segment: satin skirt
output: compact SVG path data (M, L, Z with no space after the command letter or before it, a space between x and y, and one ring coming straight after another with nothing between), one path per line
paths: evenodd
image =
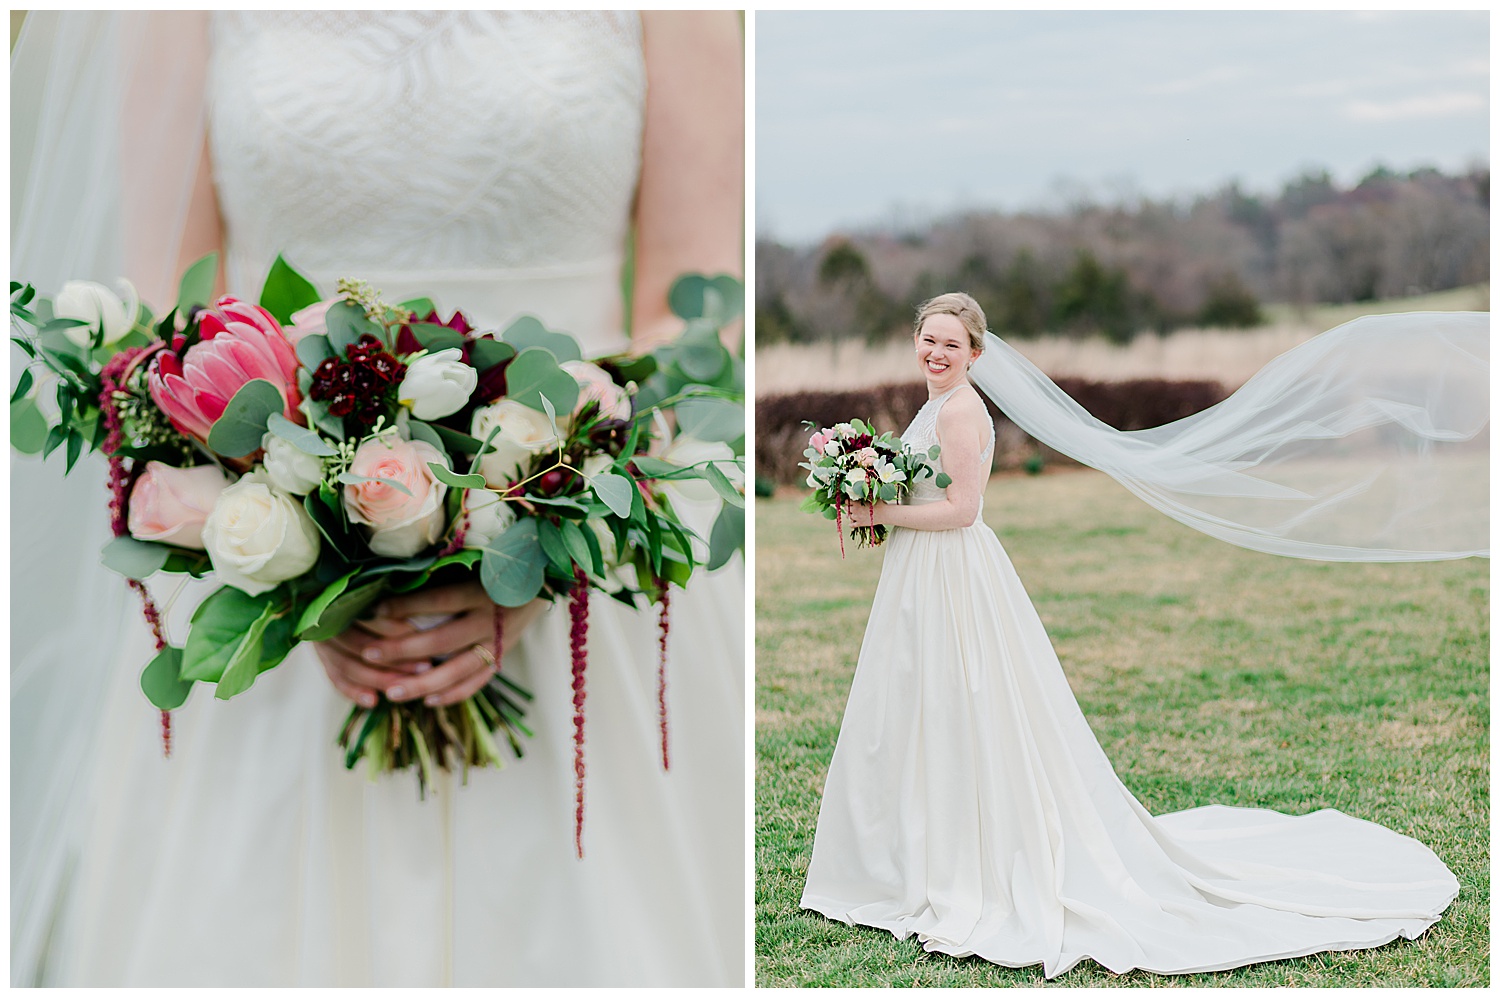
M590 608L586 748L588 768L583 860L574 858L573 724L567 605L553 604L501 666L535 694L524 760L439 781L422 801L410 771L370 780L364 770L346 771L334 740L349 707L336 693L305 645L239 698L217 702L203 686L174 717L173 757L163 760L157 716L135 684L151 649L142 626L122 649L99 743L88 828L48 967L49 983L146 986L737 985L744 979L743 572L737 561L673 594L669 654L671 772L661 772L657 700L657 618L596 594Z
M916 936L927 950L1017 967L1040 964L1050 978L1089 958L1116 974L1136 969L1165 974L1211 971L1325 951L1360 949L1422 934L1458 894L1457 880L1430 848L1408 837L1331 809L1297 815L1214 805L1153 817L1120 782L1079 709L1035 609L994 532L982 523L956 531L893 530L825 790L802 905L834 919Z

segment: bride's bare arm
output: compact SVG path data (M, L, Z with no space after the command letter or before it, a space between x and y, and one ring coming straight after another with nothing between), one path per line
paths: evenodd
M939 411L937 426L943 469L952 478L943 501L915 505L876 504L874 522L923 530L949 530L971 525L977 517L987 469L980 466L989 431L990 417L984 404L972 388L958 391Z
M683 272L743 273L744 123L743 41L738 14L731 11L646 11L641 13L648 84L640 178L635 207L635 250L631 345L639 352L670 340L681 331L682 322L672 315L665 300L672 281ZM739 329L726 330L726 337L738 342Z

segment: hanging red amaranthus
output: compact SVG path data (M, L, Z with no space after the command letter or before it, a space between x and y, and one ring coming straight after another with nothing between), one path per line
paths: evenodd
M504 623L503 608L498 604L494 604L492 612L492 625L494 644L493 656L494 660L493 667L494 672L498 673L501 667L503 652L503 627Z
M570 637L574 718L575 824L575 850L580 860L583 854L581 840L583 827L585 774L584 747L585 672L587 664L587 637L589 586L583 571L575 565L575 584L571 594L570 609L571 626Z
M102 369L99 405L104 418L106 434L103 450L108 454L110 503L109 508L112 534L117 538L128 534L128 498L133 474L119 452L123 445L123 435L117 396L123 392L130 373L141 359L150 352L147 348L133 348L122 351L110 359ZM161 652L166 646L159 611L145 584L132 578L128 584L140 596L143 606L143 615L152 632L156 651ZM171 757L171 715L169 710L160 710L164 757Z
M669 586L664 586L662 591L659 612L658 702L659 715L661 758L663 770L669 772L668 733L668 712L666 696L666 676L668 637L670 628L669 613Z

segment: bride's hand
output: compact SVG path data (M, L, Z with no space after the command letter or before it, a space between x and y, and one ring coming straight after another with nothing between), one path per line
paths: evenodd
M421 699L431 707L461 702L481 688L493 673L493 614L495 606L477 581L419 591L387 600L378 606L376 616L315 647L332 684L346 697L369 708L375 704L378 692L397 702ZM503 608L503 652L512 649L523 631L546 607L545 601L537 600L520 609ZM452 618L429 630L419 630L410 623L409 617L450 614ZM434 666L432 659L446 656L447 660Z

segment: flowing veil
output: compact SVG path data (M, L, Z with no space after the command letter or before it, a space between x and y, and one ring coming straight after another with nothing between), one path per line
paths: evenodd
M1190 527L1242 547L1277 555L1329 561L1429 561L1488 555L1489 313L1419 312L1366 316L1329 330L1276 358L1228 398L1203 412L1155 428L1120 432L1092 417L1023 356L991 332L984 352L970 369L970 379L1022 429L1051 448L1110 475L1150 505Z
M206 16L198 13L31 11L26 19L11 60L11 273L50 294L72 277L108 283L128 275L156 307L169 300L203 135L203 82L207 59ZM10 461L11 587L11 982L18 986L39 982L75 852L98 729L116 643L138 605L120 577L101 567L98 553L108 537L104 461L97 457L81 460L65 484L59 455L46 462L13 453ZM154 715L143 699L143 724Z

